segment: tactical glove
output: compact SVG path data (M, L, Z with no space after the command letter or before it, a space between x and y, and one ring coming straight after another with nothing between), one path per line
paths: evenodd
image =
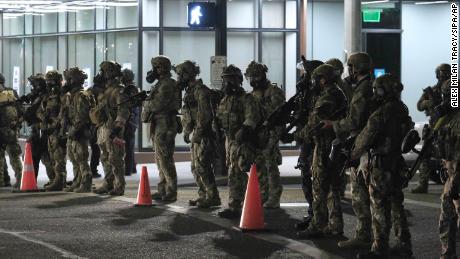
M252 131L252 130L249 126L245 125L243 125L242 128L237 131L235 135L235 140L239 142L244 142L246 140L250 139Z
M118 136L122 129L121 127L114 127L114 129L113 127L109 136L110 139L113 140Z
M184 134L183 138L185 143L190 144L190 138L189 133L184 133Z

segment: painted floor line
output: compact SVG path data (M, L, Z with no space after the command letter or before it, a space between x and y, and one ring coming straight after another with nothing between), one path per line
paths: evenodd
M280 235L264 232L266 233L245 233L255 238L279 245L287 248L298 253L315 258L327 259L330 258L330 259L341 258L341 257L331 254L325 251L305 243L295 240ZM226 219L223 219L216 216L215 213L204 212L196 209L190 209L175 205L158 205L157 203L156 207L177 213L184 214L215 224L228 229L232 229L234 227L233 223ZM137 200L135 198L119 197L114 198L118 200L134 204Z
M17 232L9 231L2 229L0 229L0 233L8 234L16 237L28 242L34 243L43 246L60 254L61 254L61 256L65 258L78 259L87 259L87 258L76 255L64 249L58 247L52 244L23 235L23 234L27 232Z

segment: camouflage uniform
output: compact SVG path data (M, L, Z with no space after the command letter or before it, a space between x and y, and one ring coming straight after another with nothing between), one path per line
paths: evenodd
M430 134L428 132L434 128L436 122L439 118L435 111L435 107L440 104L442 98L441 87L442 83L447 80L450 76L450 65L446 64L440 64L436 69L436 76L438 80L437 84L431 87L425 88L422 95L417 103L417 110L425 112L426 116L429 116L429 124L424 127L424 133L422 138L423 138ZM414 193L427 193L428 189L428 183L430 178L430 174L436 170L436 169L432 162L432 157L436 156L436 151L431 151L429 156L421 162L419 169L419 185L411 191Z
M223 90L225 94L218 107L217 115L219 123L225 132L226 140L227 165L229 166L228 178L229 194L229 208L218 213L220 217L234 218L239 216L246 189L247 175L246 173L254 159L255 150L252 141L253 136L252 132L260 121L260 109L252 95L245 92L241 85L243 78L240 69L231 64L223 70L222 76L224 81Z
M280 137L283 127L279 126L268 130L268 141L263 149L258 148L255 163L258 169L260 189L263 203L265 208L279 208L280 204L280 199L282 192L282 187L280 183L280 173L278 167L282 161L282 157L278 145ZM265 65L252 61L248 66L245 73L245 77L249 80L251 85L254 89L251 93L262 109L262 120L266 120L271 113L285 102L285 95L283 91L274 84L273 84L265 77L268 69Z
M51 91L43 105L39 109L38 113L43 126L43 130L49 138L47 143L53 169L55 176L53 180L49 185L44 188L48 191L61 191L65 185L66 177L66 139L59 135L61 125L61 121L59 116L61 108L61 104L65 99L64 95L61 92L61 88L62 75L55 70L51 70L44 76Z
M380 104L376 111L372 113L365 127L356 138L355 145L351 153L351 159L356 159L362 156L363 153L369 152L371 159L371 169L369 173L369 190L371 205L373 240L372 248L369 255L384 257L388 255L389 238L391 227L391 196L394 189L393 182L400 174L401 168L400 159L402 155L401 150L402 141L407 132L412 128L414 124L409 116L407 107L400 100L400 94L402 90L402 84L396 81L392 75L387 74L377 78L373 85L374 87L374 100Z
M77 67L75 67L64 71L64 75L66 82L65 89L69 91L69 92L65 98L67 98L66 103L67 108L63 114L61 114L61 127L68 129L67 153L71 162L72 162L74 174L77 178L66 191L73 191L78 193L83 192L91 192L92 176L88 163L89 153L88 149L90 133L89 130L89 118L90 102L89 97L84 91L82 86L87 76L84 72Z
M340 118L346 112L337 112L346 109L346 99L344 93L334 84L333 75L334 68L326 64L320 66L313 71L312 78L318 82L324 80L321 86L317 83L315 87L321 87L320 93L315 103L313 111L309 118L307 126L303 130L302 134L304 138L313 137L315 146L312 165L313 187L313 218L308 228L304 231L298 232L298 236L302 238L307 238L320 236L323 234L343 234L343 220L340 199L340 187L337 183L339 176L339 168L329 161L329 154L331 150L331 144L335 137L332 127L322 128L316 132L310 132L312 128L323 120L329 120L334 121ZM330 199L327 198L330 194Z
M175 137L178 132L179 125L178 124L177 115L181 105L181 92L174 79L171 78L171 64L169 58L162 56L158 56L151 59L152 69L147 79L151 83L158 79L157 83L153 86L150 94L144 103L142 114L142 121L145 123L150 123L150 136L153 142L155 153L155 159L159 171L160 179L157 189L157 193L152 194L154 199L161 199L165 201L175 201L177 198L177 175L173 157L175 146Z
M130 115L126 123L124 135L126 156L125 157L125 175L129 176L133 173L136 173L135 152L134 153L135 141L135 135L139 122L139 117L140 107L136 106L137 107L130 107ZM134 73L129 69L122 69L122 82L125 87L125 91L126 95L130 97L139 93L138 89L134 82Z
M447 170L448 178L445 183L443 192L441 196L441 212L439 220L439 230L441 245L441 259L447 259L456 258L456 237L458 229L457 222L458 218L457 211L454 201L459 199L460 174L459 175L460 161L460 113L458 108L452 108L450 102L451 81L447 80L442 86L442 91L443 99L441 105L445 111L440 114L441 120L434 129L437 137L437 141L439 148L439 153Z
M17 142L18 128L20 121L21 110L16 103L17 96L13 90L3 86L4 78L0 83L0 170L0 187L5 186L4 178L4 174L8 174L8 171L3 169L6 167L4 156L5 158L5 151L7 151L10 157L10 161L15 172L16 179L16 183L20 183L22 166L19 156L21 154L21 150ZM2 74L0 78L3 78Z
M124 87L121 83L119 78L121 75L121 67L118 63L111 61L105 61L100 64L100 69L106 79L105 92L98 97L99 101L95 109L98 112L96 121L92 121L100 126L97 133L98 141L101 151L101 159L105 172L104 180L101 187L93 191L99 194L106 193L117 196L124 195L125 185L125 164L124 160L125 154L125 142L123 139L126 122L130 115L127 101L128 97L125 92Z
M347 62L349 69L353 69L350 77L344 80L346 88L352 89L352 93L348 93L348 110L346 118L337 121L332 124L338 138L344 139L350 136L356 136L365 126L370 114L372 93L371 80L369 75L370 65L370 59L368 55L364 53L355 53L350 56ZM339 242L339 246L344 246L353 245L354 241L358 241L369 242L371 238L371 221L370 202L368 189L365 177L368 169L368 157L366 153L359 160L359 166L355 166L350 169L350 180L351 186L352 204L357 220L354 238L347 241L343 241ZM359 74L361 80L356 80L352 83L353 80L359 76L355 74Z

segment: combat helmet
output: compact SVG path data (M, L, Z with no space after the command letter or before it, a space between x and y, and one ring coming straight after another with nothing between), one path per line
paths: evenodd
M61 74L56 70L49 70L45 75L45 80L47 81L51 81L55 84L59 84L62 80L63 78Z
M32 86L33 87L45 87L46 85L45 76L41 73L37 73L36 75L32 75L28 77L28 80Z
M173 69L177 74L181 73L185 73L192 77L194 77L200 74L200 68L196 63L189 60L187 60L182 63L173 67Z
M103 61L99 66L101 70L105 73L108 78L114 78L122 75L121 72L121 65L118 63L114 61Z
M339 76L343 73L344 69L343 63L338 59L336 58L332 58L325 62L325 64L328 64L334 67L337 71L337 73Z
M399 98L401 93L403 89L403 86L393 75L389 74L384 74L376 79L373 84L374 92L377 98L384 99Z
M165 73L169 73L172 67L170 59L168 57L161 55L154 57L151 59L151 63L152 67L154 67L158 69L158 73L160 74Z
M241 70L237 67L234 65L232 64L224 68L222 74L221 72L221 77L231 77L233 76L238 78L240 85L243 81L243 76Z
M259 63L253 60L253 61L250 62L244 74L245 77L247 78L254 77L262 75L262 76L266 76L266 74L268 71L268 69L266 65Z
M132 70L127 68L126 68L121 71L122 77L124 82L130 82L134 81L134 78L135 76Z
M70 68L64 71L64 76L65 80L70 82L73 83L79 84L83 84L86 79L88 78L86 73L83 71L78 67L72 67L74 68Z
M436 67L435 73L438 80L447 80L451 75L451 67L449 64L443 63Z
M349 56L347 62L347 66L352 66L355 72L360 73L368 73L371 69L371 64L372 62L370 57L367 53L361 52L356 52L358 53L354 53Z
M328 83L333 81L336 79L335 68L332 66L328 64L324 64L319 66L313 71L312 75L312 79L317 80L320 78L321 78L325 79Z

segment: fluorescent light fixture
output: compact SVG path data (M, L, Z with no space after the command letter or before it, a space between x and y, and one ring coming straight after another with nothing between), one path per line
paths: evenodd
M416 5L422 5L437 4L441 4L448 3L448 1L429 1L425 2L415 2Z
M0 4L0 8L3 9L21 9L27 7L26 5L12 5L4 4Z
M63 2L61 1L39 1L29 0L31 1L25 0L19 0L15 1L7 0L0 0L0 4L13 4L13 3L17 5L18 4L25 4L29 5L40 4L60 4Z
M372 1L362 2L363 5L370 4L385 3L389 2L389 0L381 0L377 1Z

